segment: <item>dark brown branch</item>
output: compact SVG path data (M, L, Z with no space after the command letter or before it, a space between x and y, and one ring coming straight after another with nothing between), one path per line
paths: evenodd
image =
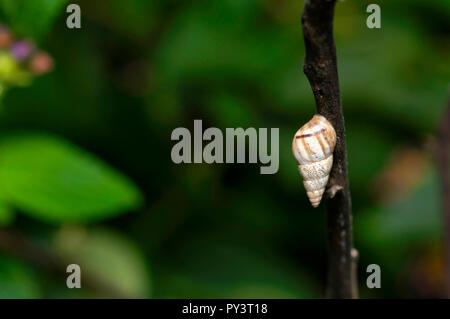
M334 163L331 173L328 187L338 192L330 192L334 196L326 198L327 216L328 250L329 248L327 287L327 296L333 298L357 298L355 267L355 259L350 255L353 247L352 230L351 204L347 172L347 165L344 120L339 87L335 45L333 35L333 21L335 0L307 0L303 11L302 22L306 53L303 68L312 88L317 106L317 112L325 117L332 123L337 135L337 142L334 152Z
M449 100L447 109L441 122L438 131L437 141L435 149L435 155L440 172L441 182L441 189L443 205L444 236L444 253L445 297L450 299L450 153L450 98Z

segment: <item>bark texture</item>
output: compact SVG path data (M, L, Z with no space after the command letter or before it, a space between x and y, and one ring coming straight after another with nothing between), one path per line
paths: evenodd
M327 219L328 253L327 297L334 298L357 298L356 267L357 252L353 248L351 206L351 202L347 172L347 157L345 137L344 119L339 86L335 43L333 35L333 23L335 0L306 0L302 18L302 23L306 53L303 66L304 71L309 81L314 94L318 113L326 117L328 121L332 123L337 135L337 141L334 153L334 161L328 185L329 191L326 200Z

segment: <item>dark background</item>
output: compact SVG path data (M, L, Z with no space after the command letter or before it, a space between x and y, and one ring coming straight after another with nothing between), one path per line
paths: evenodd
M0 18L18 37L29 38L53 57L55 69L22 87L11 87L2 95L0 116L0 218L4 234L0 238L0 298L128 297L143 298L313 298L325 296L326 248L323 205L314 210L309 204L291 152L291 140L296 130L313 116L315 108L312 92L301 67L305 52L300 22L304 1L292 0L152 0L71 1L82 6L82 29L67 29L66 0L0 0ZM376 2L381 6L381 30L366 27L368 1L337 2L334 28L347 135L349 175L353 206L355 246L360 254L358 273L361 297L442 297L443 281L442 221L439 176L432 154L437 126L446 106L450 69L450 6L448 1L401 0ZM172 129L182 126L192 129L194 119L203 119L203 127L280 128L280 169L276 175L259 175L259 164L174 164L170 159ZM75 262L82 268L82 289L66 289L65 276L49 270L53 260L62 260L56 268ZM379 264L382 272L381 289L368 290L366 283L368 264Z

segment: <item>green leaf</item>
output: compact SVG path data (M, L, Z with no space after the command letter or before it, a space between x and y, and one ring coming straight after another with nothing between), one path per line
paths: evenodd
M105 291L97 294L93 297L111 297L140 298L146 298L150 297L150 278L148 268L141 252L134 244L119 234L105 230L88 231L82 228L63 228L56 238L55 247L55 252L71 262L79 265L82 273L85 272L89 278L96 278L101 282L106 284L114 291Z
M40 298L41 296L38 285L36 276L32 270L24 264L16 260L2 256L0 256L0 298Z
M50 28L53 22L58 15L64 12L63 7L67 0L0 0L0 9L10 27L18 34L21 36L31 37L35 39L41 38Z
M79 221L83 222L110 217L137 207L141 201L141 195L138 189L126 178L99 160L66 141L52 135L25 134L4 137L0 144L0 197L12 205L17 207L30 216L51 222L70 222Z

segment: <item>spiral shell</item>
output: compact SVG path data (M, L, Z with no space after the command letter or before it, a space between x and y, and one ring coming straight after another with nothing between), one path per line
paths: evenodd
M293 154L299 165L299 172L303 178L303 182L309 199L313 207L319 206L328 181L333 162L333 153L336 142L336 133L332 125L321 115L314 115L314 117L297 131L293 140L292 147Z

